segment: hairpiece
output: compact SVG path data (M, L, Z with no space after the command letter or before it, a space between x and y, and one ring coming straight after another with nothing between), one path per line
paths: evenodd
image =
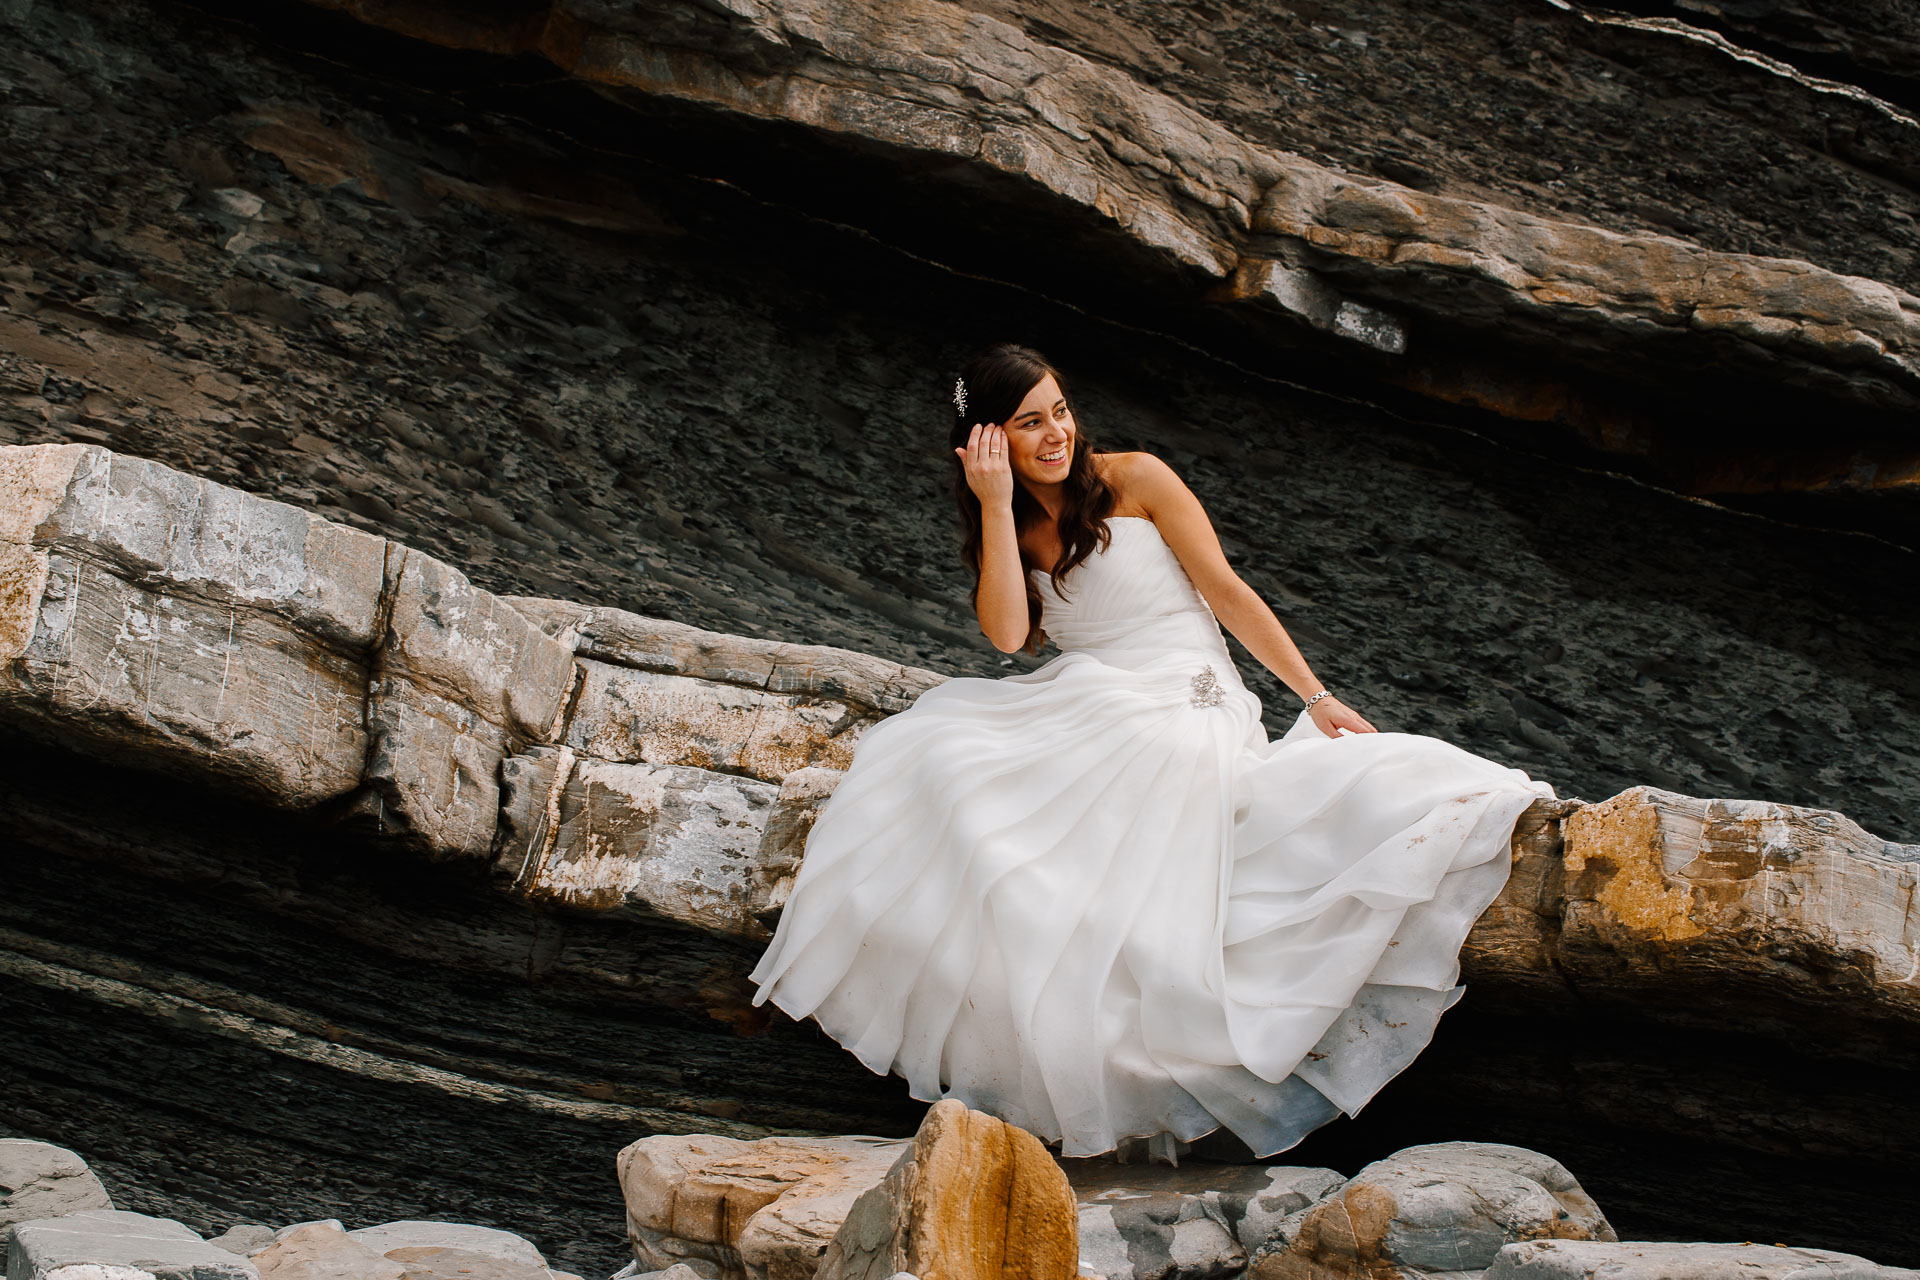
M958 415L964 417L967 411L967 394L963 377L956 377L953 398Z

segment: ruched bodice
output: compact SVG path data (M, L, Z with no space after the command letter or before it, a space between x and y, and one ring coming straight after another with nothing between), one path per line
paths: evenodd
M1056 664L1086 662L1135 674L1135 693L1173 705L1186 698L1202 706L1228 705L1228 714L1211 719L1208 730L1229 739L1265 743L1258 699L1241 684L1215 616L1152 520L1142 517L1112 517L1108 546L1096 549L1057 584L1048 572L1032 571L1042 603L1042 628L1062 652ZM1060 673L1051 666L1014 680L1056 679Z
M1109 520L1110 541L1069 572L1057 587L1050 573L1032 570L1042 602L1042 628L1062 652L1187 649L1211 657L1226 657L1226 648L1215 616L1152 520L1142 517L1114 517Z
M1459 997L1457 954L1470 926L1505 883L1514 820L1551 786L1431 736L1393 732L1327 737L1303 711L1282 739L1267 740L1257 698L1242 685L1213 614L1151 519L1113 517L1110 540L1057 583L1037 572L1044 630L1062 652L1037 669L997 680L956 677L865 732L848 772L819 812L775 936L752 974L758 994L795 1017L811 1016L872 1071L898 1073L915 1099L957 1098L1061 1144L1063 1155L1096 1155L1135 1135L1164 1148L1226 1125L1262 1157L1280 1152L1340 1113L1353 1114L1426 1045L1442 1012Z

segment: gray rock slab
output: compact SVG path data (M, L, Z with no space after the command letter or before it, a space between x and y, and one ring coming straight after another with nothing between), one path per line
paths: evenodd
M279 614L306 632L361 654L371 644L385 570L386 540L293 506L173 469L165 464L91 445L29 445L0 448L0 540L52 550L99 563L129 582L222 604Z
M1855 1255L1826 1250L1751 1243L1542 1240L1511 1244L1500 1249L1484 1280L1915 1280L1920 1271L1881 1265Z
M531 1242L512 1232L478 1225L428 1220L400 1220L358 1229L347 1234L382 1255L397 1249L432 1248L456 1249L490 1256L506 1262L520 1263L540 1268L546 1267L546 1258Z
M1504 1245L1539 1238L1614 1241L1617 1237L1597 1205L1563 1165L1537 1152L1506 1144L1451 1142L1410 1147L1366 1166L1319 1202L1273 1226L1273 1236L1249 1257L1248 1280L1305 1280L1325 1274L1384 1269L1430 1275L1477 1272L1489 1266Z
M111 1197L80 1156L70 1150L52 1144L24 1139L0 1139L0 1248L7 1246L14 1223L56 1217L93 1209L113 1209Z
M499 822L499 768L512 740L508 732L472 708L404 678L387 676L372 681L365 706L370 743L364 772L369 798L363 802L379 836L407 843L433 862L481 859L491 853Z
M60 1217L17 1223L8 1253L8 1280L83 1280L71 1273L60 1277L53 1274L69 1267L131 1268L160 1280L260 1280L260 1273L250 1260L212 1245L178 1221L118 1210L96 1209Z
M660 765L683 764L777 781L796 770L813 766L846 769L860 734L878 719L878 713L817 694L774 692L683 675L638 670L581 657L582 683L563 739L569 746L604 759Z
M755 914L768 900L776 881L794 870L781 845L769 861L762 858L763 841L781 789L768 782L691 767L609 763L562 748L534 748L501 764L502 834L495 872L517 895L585 910L616 911L673 920L713 933L761 939L769 934Z
M403 1280L555 1280L555 1274L543 1264L537 1265L521 1260L509 1260L492 1253L442 1246L417 1246L392 1249L385 1256L387 1260L401 1264Z
M618 609L543 597L508 596L503 598L554 636L568 635L579 656L640 670L680 675L777 693L817 695L883 714L903 710L924 691L950 678L926 669L907 666L859 652L827 646L786 643L716 632Z
M277 1239L275 1229L264 1224L240 1223L230 1227L221 1235L209 1238L210 1244L237 1254L250 1257L273 1245Z
M143 767L233 786L281 807L304 809L357 786L368 748L363 718L367 672L365 659L319 640L283 615L196 598L166 583L136 586L99 561L56 550L49 553L24 643L0 671L0 717L39 736L86 742L94 753Z
M263 1280L402 1280L407 1271L403 1265L326 1221L300 1225L252 1256Z
M571 646L556 642L501 598L473 585L460 569L408 547L394 554L386 582L391 601L381 654L381 675L399 677L469 710L518 737L537 742L551 742L559 733L558 717L573 685L575 674Z

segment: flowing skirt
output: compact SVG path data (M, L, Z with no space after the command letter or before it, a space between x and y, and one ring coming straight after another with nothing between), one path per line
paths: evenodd
M842 784L823 806L776 934L752 975L758 994L798 1019L810 1015L873 1072L901 1074L916 1099L955 1097L1083 1156L1108 1152L1130 1137L1188 1142L1224 1125L1262 1157L1284 1150L1340 1113L1354 1114L1429 1043L1440 1014L1460 997L1458 954L1471 925L1505 885L1516 819L1552 786L1431 736L1394 732L1325 737L1304 712L1281 739L1267 741L1257 703L1220 652L1157 656L1128 665L1076 650L1019 677L951 680L865 733Z

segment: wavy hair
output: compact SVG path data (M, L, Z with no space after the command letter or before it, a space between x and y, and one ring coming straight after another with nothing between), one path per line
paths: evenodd
M968 601L977 609L983 544L982 505L967 483L962 462L951 450L965 447L973 424L1005 423L1037 383L1051 373L1060 389L1076 427L1073 459L1061 484L1065 500L1056 523L1062 551L1053 566L1030 565L1022 551L1022 569L1048 568L1058 590L1065 575L1098 548L1107 547L1111 534L1107 521L1117 497L1093 463L1094 449L1080 422L1066 379L1038 350L1003 341L981 350L960 367L968 397L965 414L954 404L948 454L961 527L961 559L974 578ZM1024 531L1047 519L1045 509L1016 476L1012 507L1017 531ZM1040 625L1041 600L1030 573L1022 573L1030 620L1025 652L1036 653L1047 638Z

